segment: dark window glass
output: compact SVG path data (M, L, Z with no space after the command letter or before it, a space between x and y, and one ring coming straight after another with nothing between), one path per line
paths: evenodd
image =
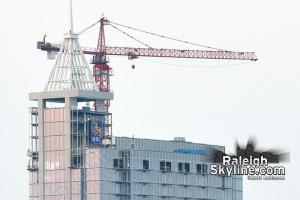
M160 161L160 169L161 171L165 171L165 161Z
M149 160L143 160L143 169L145 170L149 170Z
M81 156L79 155L73 155L72 158L72 167L80 167L81 165Z
M207 174L207 165L205 164L204 163L202 167L203 169L203 174Z
M113 159L113 166L114 168L118 168L118 159Z
M196 168L197 173L202 174L207 174L207 164L198 164L197 163Z
M171 171L171 162L166 162L166 165L165 170L167 171Z
M197 164L196 167L197 174L198 173L202 173L202 165L201 164Z
M184 167L185 165L185 172L190 172L190 164L189 163L185 163Z
M171 162L161 161L160 162L160 170L163 171L171 171Z
M181 172L183 171L183 163L178 163L178 171Z
M124 167L124 160L123 159L119 159L119 168L123 169Z

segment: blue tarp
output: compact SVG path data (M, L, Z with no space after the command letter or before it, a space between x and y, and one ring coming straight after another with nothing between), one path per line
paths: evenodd
M179 153L190 154L196 154L205 155L208 153L204 150L198 150L186 148L179 148L181 149L177 149L173 152Z

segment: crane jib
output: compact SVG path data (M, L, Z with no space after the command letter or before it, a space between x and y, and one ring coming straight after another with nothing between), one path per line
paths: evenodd
M240 60L247 60L256 61L257 59L255 52L245 52L223 51L199 50L192 50L172 49L168 49L146 48L122 47L105 47L105 55L129 56L135 58L140 56L145 57L156 57L179 58L184 58L207 59L219 59ZM59 51L61 45L57 44L38 42L37 48L46 51ZM100 53L95 48L83 47L82 50L84 54L96 55Z

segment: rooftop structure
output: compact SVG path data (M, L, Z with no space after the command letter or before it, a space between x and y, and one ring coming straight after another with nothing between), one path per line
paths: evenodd
M78 40L78 35L73 33L67 33L65 35L63 44L62 44L55 63L44 91L52 91L73 90L83 90L96 91L96 85L93 77L79 43Z
M84 55L82 50L78 41L78 34L73 33L73 26L72 5L72 1L70 1L70 31L64 35L64 41L61 46L55 64L53 68L46 86L44 91L51 91L74 90L83 90L96 91L96 86L95 82Z

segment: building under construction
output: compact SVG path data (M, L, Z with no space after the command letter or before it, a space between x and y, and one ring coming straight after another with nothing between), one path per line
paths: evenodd
M43 42L38 43L38 48L46 50L51 58L58 51L55 63L44 91L30 94L30 100L36 102L36 107L30 108L30 147L28 151L29 161L28 167L30 178L30 185L29 200L36 200L164 200L242 200L242 178L238 176L214 176L209 173L214 150L225 151L224 146L211 145L188 142L182 136L169 141L112 136L112 115L108 110L109 102L114 98L109 86L109 78L112 69L107 65L106 55L110 52L114 55L122 53L105 47L103 24L109 22L102 17L98 47L94 52L85 50L80 47L78 40L78 34L73 33L72 8L69 32L65 34L63 43L59 46ZM128 47L123 54L133 59L139 56L173 57L185 55L209 59L234 59L255 60L255 53L232 52L219 50L213 51L194 51L192 55L188 50L178 50L178 54L166 54L167 49L156 49L158 53L154 54L155 49L147 49L148 54L136 48L132 53ZM85 53L94 54L92 61L94 68L93 73L90 69L85 57Z

